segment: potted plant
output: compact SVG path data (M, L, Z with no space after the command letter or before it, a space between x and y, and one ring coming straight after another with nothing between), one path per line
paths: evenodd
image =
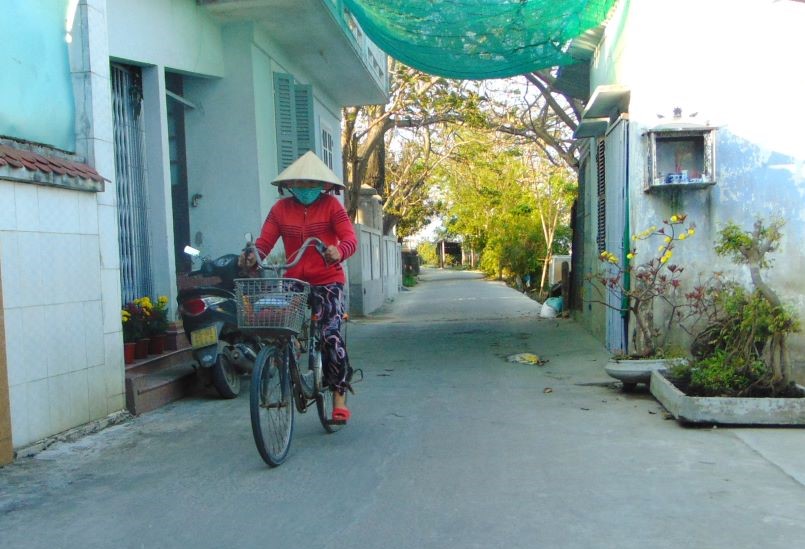
M791 364L787 346L787 336L800 329L799 321L763 277L762 270L772 266L767 254L775 252L782 237L782 221L765 222L759 219L749 232L730 222L719 233L716 251L719 255L730 257L734 263L748 267L753 289L747 289L736 283L727 284L716 292L697 296L699 308L707 312L705 328L695 338L692 348L693 359L690 363L673 367L664 375L654 374L651 383L652 394L680 421L704 423L774 424L805 424L805 391L793 382Z
M124 345L124 360L125 364L130 364L135 361L137 341L143 337L144 331L144 324L141 309L132 302L128 302L121 311Z
M142 298L147 301L149 314L147 318L147 329L150 341L149 346L149 353L157 355L164 353L166 335L168 327L167 308L168 300L168 296L159 296L154 303L148 298Z
M630 351L625 350L614 355L606 367L607 373L623 382L625 390L631 389L639 382L649 383L652 370L665 369L670 359L684 359L684 354L673 348L668 338L675 326L689 332L686 325L691 317L698 312L689 295L682 292L682 275L685 269L672 260L676 246L695 235L695 225L686 223L686 214L676 214L663 221L661 227L653 226L631 237L633 246L623 259L608 251L603 251L599 257L603 267L588 278L598 283L593 286L600 291L600 299L589 300L628 315L633 334ZM660 245L652 252L650 246L658 241ZM639 262L637 257L645 257L645 261ZM608 296L615 299L604 299Z

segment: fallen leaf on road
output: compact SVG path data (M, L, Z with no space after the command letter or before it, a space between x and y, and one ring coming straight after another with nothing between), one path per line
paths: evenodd
M553 389L549 387L546 387L543 391L544 394L552 393L553 391Z

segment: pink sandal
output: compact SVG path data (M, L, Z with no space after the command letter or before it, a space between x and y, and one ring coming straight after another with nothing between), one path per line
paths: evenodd
M351 416L350 410L345 408L334 408L332 412L332 418L330 422L332 424L338 425L342 425L347 423Z

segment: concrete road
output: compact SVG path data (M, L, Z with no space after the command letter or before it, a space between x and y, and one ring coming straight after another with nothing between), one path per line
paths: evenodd
M354 420L341 432L326 436L313 413L299 416L289 460L278 469L267 469L256 452L250 431L247 394L231 402L203 397L185 400L69 444L61 444L0 470L0 546L9 548L126 547L390 548L787 548L805 546L805 437L801 430L685 428L670 420L649 393L622 394L603 372L606 355L600 345L570 320L539 320L538 305L513 290L470 273L424 271L423 282L372 317L351 322L349 337L353 362L367 374L350 401ZM507 362L506 357L520 352L532 352L549 361L543 367Z

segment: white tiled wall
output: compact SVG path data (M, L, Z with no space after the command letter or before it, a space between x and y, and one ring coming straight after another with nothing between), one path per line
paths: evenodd
M103 250L103 232L117 234L113 208L99 205L96 194L0 180L0 247L13 443L17 447L105 416L124 407L124 374L119 312L119 279L115 249ZM111 268L102 268L101 255L106 255L103 261L111 264Z

